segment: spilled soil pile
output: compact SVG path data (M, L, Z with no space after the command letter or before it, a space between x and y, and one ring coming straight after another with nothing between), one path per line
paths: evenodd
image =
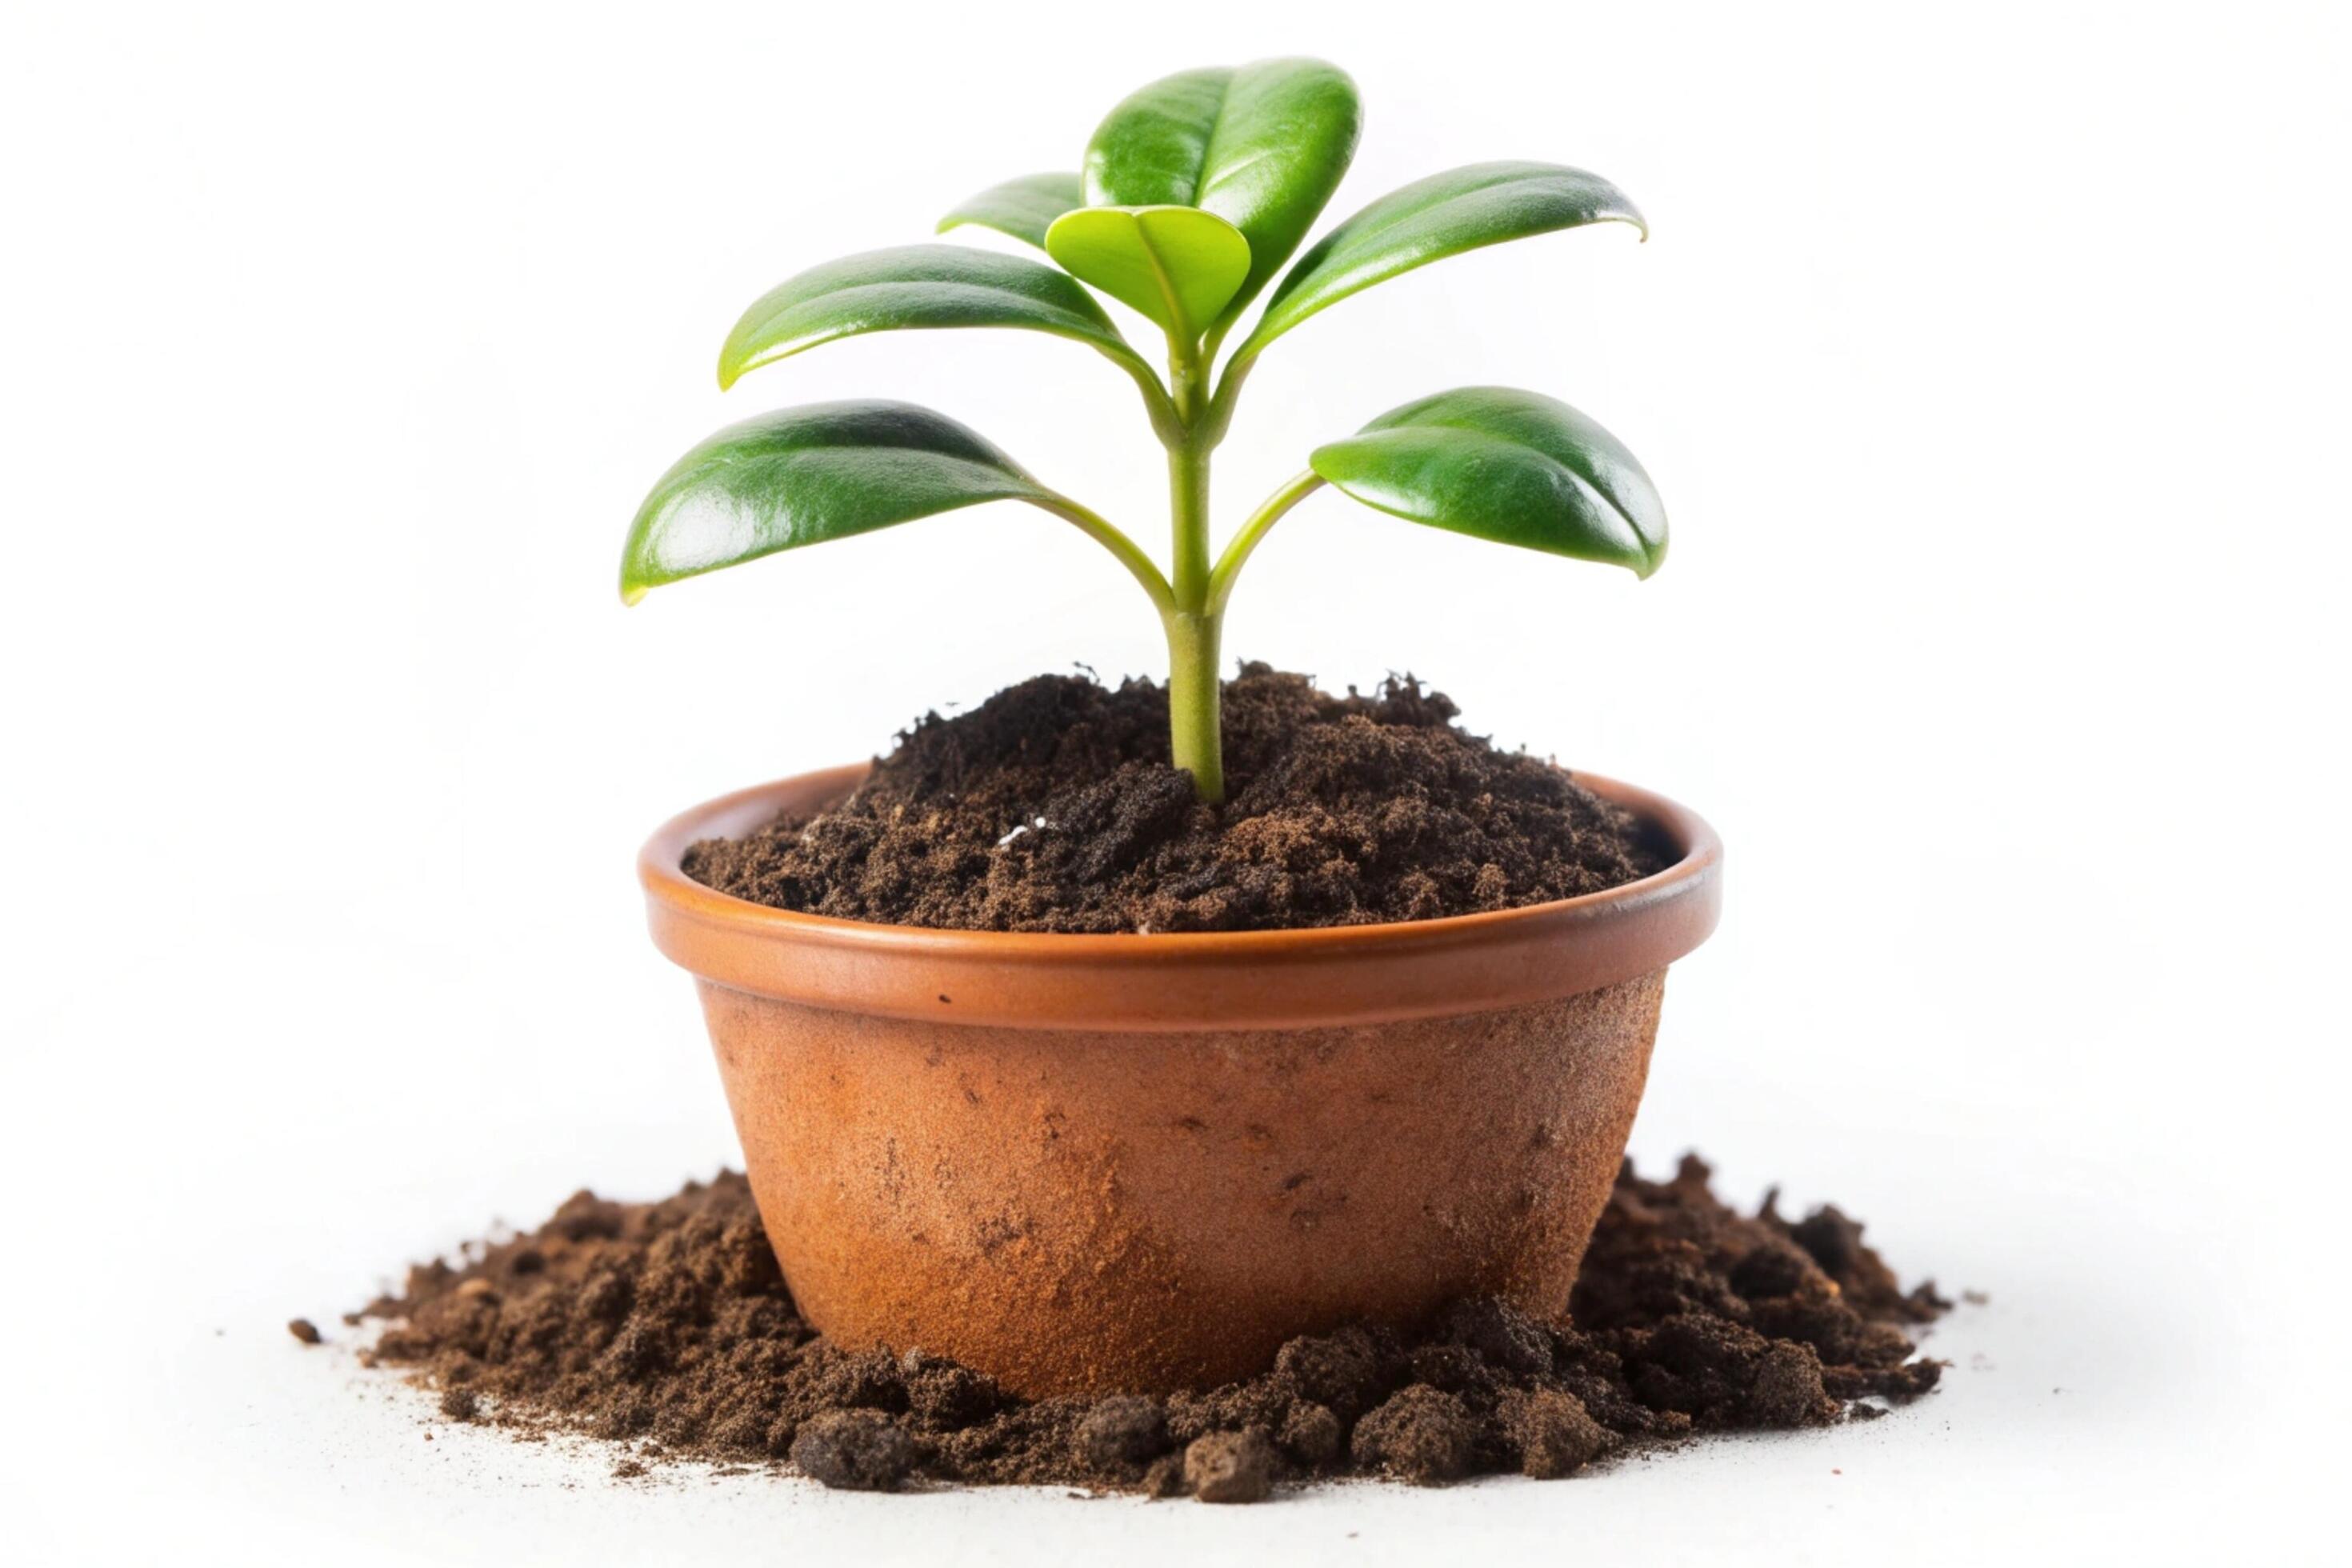
M1114 689L1077 677L1041 677L1006 689L967 715L923 719L847 802L813 817L790 816L740 841L706 840L688 850L686 873L728 894L775 907L875 922L989 931L1106 932L1286 929L1415 920L1511 908L1602 890L1664 868L1664 858L1629 815L1591 795L1557 766L1459 731L1454 703L1405 677L1368 696L1329 697L1302 678L1253 663L1225 686L1222 710L1229 798L1204 807L1170 760L1166 691L1133 679Z
M1167 1398L1021 1401L954 1363L834 1347L801 1320L778 1272L744 1180L730 1173L653 1205L621 1205L578 1194L538 1231L412 1270L404 1292L367 1310L392 1321L369 1354L374 1363L414 1369L449 1419L589 1434L620 1442L618 1474L675 1458L787 1466L832 1486L887 1489L914 1481L1054 1483L1223 1501L1257 1500L1275 1482L1367 1475L1427 1484L1492 1471L1559 1478L1618 1449L1701 1434L1813 1426L1882 1412L1859 1399L1907 1400L1935 1386L1941 1363L1915 1360L1909 1330L1945 1310L1930 1285L1906 1293L1850 1219L1830 1207L1790 1224L1773 1208L1745 1217L1713 1196L1706 1165L1690 1156L1665 1184L1621 1173L1570 1300L1572 1329L1552 1328L1497 1300L1464 1301L1416 1334L1358 1326L1287 1343L1267 1372L1247 1383Z

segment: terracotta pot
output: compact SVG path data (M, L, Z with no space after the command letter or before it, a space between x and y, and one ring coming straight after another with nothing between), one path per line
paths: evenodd
M678 869L685 847L838 799L864 775L862 765L803 775L728 796L678 816L651 839L639 859L656 944L696 976L754 1193L785 1277L805 1318L841 1343L948 1354L1028 1396L1202 1386L1256 1373L1286 1339L1360 1318L1409 1325L1463 1295L1499 1295L1556 1320L1620 1163L1644 1083L1666 966L1705 940L1718 915L1720 845L1703 820L1664 798L1585 773L1580 782L1650 819L1680 853L1671 869L1610 892L1518 910L1420 922L1303 931L1094 937L947 931L839 921L758 907L689 881Z

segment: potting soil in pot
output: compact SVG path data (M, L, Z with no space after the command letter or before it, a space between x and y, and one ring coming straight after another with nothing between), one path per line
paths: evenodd
M1588 792L1559 767L1460 731L1452 701L1404 677L1367 696L1329 697L1299 677L1253 663L1224 686L1222 707L1228 799L1215 807L1195 801L1189 775L1171 766L1165 689L1132 679L1113 689L1081 677L1040 677L1003 691L966 715L919 721L851 798L812 817L791 816L743 839L697 843L684 858L687 875L735 897L777 907L873 922L976 930L1088 932L1267 930L1416 920L1522 906L1603 890L1664 868L1665 858L1629 814Z
M1715 1433L1817 1426L1874 1415L1934 1387L1941 1363L1915 1358L1911 1331L1948 1307L1928 1284L1906 1292L1853 1222L1831 1207L1790 1223L1769 1200L1750 1218L1715 1198L1706 1165L1693 1156L1664 1184L1621 1173L1570 1302L1573 1329L1554 1329L1497 1301L1465 1301L1414 1334L1359 1326L1289 1342L1264 1373L1244 1384L1166 1398L1019 1401L966 1369L914 1350L901 1356L835 1348L797 1317L741 1177L730 1173L654 1204L619 1205L580 1193L532 1234L467 1247L460 1262L417 1266L400 1296L378 1300L364 1315L390 1321L366 1358L413 1371L449 1420L496 1424L526 1436L564 1429L614 1441L616 1474L677 1458L775 1466L839 1487L888 1489L917 1482L1047 1483L1227 1501L1258 1500L1277 1482L1355 1475L1433 1484L1489 1471L1560 1478L1612 1455Z

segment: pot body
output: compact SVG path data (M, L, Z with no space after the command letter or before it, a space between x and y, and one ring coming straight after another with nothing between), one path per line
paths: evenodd
M1361 1318L1409 1325L1462 1296L1503 1295L1542 1317L1559 1317L1624 1149L1644 1082L1664 977L1654 973L1554 1002L1456 1016L1329 1028L1139 1034L1019 1030L830 1012L701 983L703 1003L759 1206L802 1312L843 1343L944 1353L1029 1394L1203 1386L1255 1373L1287 1338Z
M1643 813L1684 851L1669 872L1588 900L1414 924L1224 936L1027 937L869 926L761 909L684 881L677 858L693 838L732 834L841 794L857 770L835 770L734 796L679 817L649 845L643 863L658 943L694 971L753 1190L787 1282L804 1317L842 1344L946 1354L1029 1396L1207 1386L1262 1371L1285 1340L1361 1319L1411 1326L1462 1296L1497 1295L1556 1321L1620 1163L1646 1077L1667 963L1704 938L1716 918L1717 850L1703 822L1655 797L1579 775Z

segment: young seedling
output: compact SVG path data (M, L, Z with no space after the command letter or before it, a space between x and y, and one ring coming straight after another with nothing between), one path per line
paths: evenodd
M687 454L656 486L636 514L624 554L621 591L632 604L652 587L766 555L997 500L1021 500L1066 520L1108 549L1143 588L1166 629L1172 759L1208 803L1223 798L1218 678L1222 626L1238 574L1276 522L1325 483L1381 510L1439 529L1651 574L1664 556L1666 520L1651 481L1629 451L1592 420L1547 395L1500 387L1462 387L1410 403L1310 453L1307 468L1267 497L1213 559L1208 502L1210 465L1251 369L1276 341L1340 300L1427 263L1498 242L1613 219L1647 230L1631 201L1605 179L1558 164L1510 162L1473 164L1427 177L1377 200L1328 233L1275 281L1343 177L1358 138L1360 108L1351 79L1320 60L1281 59L1176 74L1140 89L1110 111L1087 147L1082 173L1031 174L980 193L947 214L938 230L978 224L1040 247L1056 266L994 251L932 243L871 251L801 272L754 302L727 338L719 363L722 388L761 365L856 333L909 329L1008 326L1054 334L1093 348L1132 378L1168 458L1173 570L1167 574L1122 529L1044 484L971 428L906 402L844 401L782 409L723 429ZM1124 337L1087 285L1136 310L1165 334L1165 378ZM1233 350L1218 357L1246 310L1271 283L1265 309Z

